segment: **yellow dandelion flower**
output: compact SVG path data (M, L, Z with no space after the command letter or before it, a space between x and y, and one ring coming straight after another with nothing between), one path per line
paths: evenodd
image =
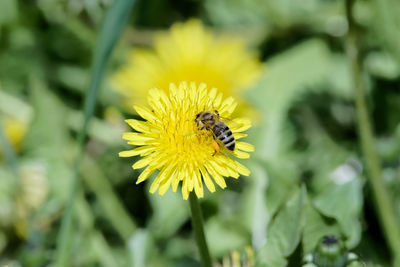
M145 121L130 119L125 121L137 132L123 133L123 139L127 140L128 144L138 146L131 150L120 152L118 156L127 157L139 155L143 157L131 166L136 170L146 167L138 177L137 184L143 182L154 172L159 171L150 188L151 193L158 191L161 196L171 187L174 193L182 180L182 193L183 199L187 199L190 192L194 190L198 198L203 197L203 182L211 193L215 191L214 182L222 188L226 187L224 177L230 177L237 178L241 175L249 176L250 172L247 168L231 157L250 158L248 153L254 150L253 146L244 142L236 141L248 135L241 133L250 127L250 121L244 118L236 118L225 122L231 130L236 140L235 150L231 151L221 145L219 153L214 150L215 141L211 131L199 128L195 120L197 114L203 111L217 110L222 118L229 118L237 105L232 96L222 100L222 94L215 88L208 90L204 82L198 86L193 82L189 85L185 82L181 82L178 88L174 83L170 84L168 94L159 89L150 89L148 97L149 108L139 105L134 106L135 110Z
M25 123L20 120L6 116L2 122L2 129L3 127L5 137L10 144L17 152L21 150L21 147L22 141L27 132L27 127L26 123ZM2 148L0 143L0 157L2 154Z
M137 103L144 104L146 100L147 90L154 87L164 89L166 93L171 81L177 85L182 81L192 81L198 84L205 82L210 88L214 87L219 89L224 95L230 95L242 100L241 92L251 86L259 77L261 70L261 64L254 53L246 51L244 43L238 40L224 36L215 37L212 32L206 29L199 20L192 19L185 23L175 23L168 33L163 33L155 35L155 45L154 50L144 49L134 49L127 62L112 78L113 86L127 99L126 104Z

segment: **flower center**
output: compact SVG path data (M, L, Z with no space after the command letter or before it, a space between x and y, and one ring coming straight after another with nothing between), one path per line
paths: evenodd
M195 166L203 164L208 157L214 153L212 143L213 139L212 134L210 131L198 129L196 122L194 120L195 116L194 112L185 112L184 115L179 113L179 116L171 116L166 121L160 133L160 146L164 148L160 151L168 151L168 157L172 157L177 164L181 164L183 163L190 164Z

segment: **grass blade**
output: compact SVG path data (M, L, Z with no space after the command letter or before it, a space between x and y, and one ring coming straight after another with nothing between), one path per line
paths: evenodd
M90 119L93 115L99 91L99 86L108 60L113 48L129 18L135 0L116 0L106 14L103 23L98 39L93 61L91 79L89 89L86 94L84 106L84 123L78 135L78 141L79 151L74 166L74 171L73 180L66 212L62 218L61 229L58 237L57 248L57 252L55 262L57 266L68 266L70 240L72 228L73 210L75 198L76 198L79 184L79 175L80 165L82 161L84 152L83 151L84 142L87 132Z
M101 170L94 160L88 156L83 161L82 172L82 179L89 189L94 192L98 199L99 205L100 205L105 216L113 226L123 240L127 242L133 235L136 229L136 225L130 217L128 212L120 201L111 184L103 174Z

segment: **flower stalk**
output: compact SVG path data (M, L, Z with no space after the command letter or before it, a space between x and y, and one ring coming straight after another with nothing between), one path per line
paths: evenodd
M357 37L356 26L352 14L353 7L355 0L346 0L346 13L349 25L349 34L347 42L347 49L348 55L351 61L351 65L354 85L353 84L359 135L360 135L362 152L365 158L369 181L369 185L373 194L376 212L386 239L388 245L391 251L393 256L400 255L400 229L394 213L394 208L389 198L389 193L385 187L382 177L382 172L380 160L375 149L374 138L365 98L364 94L365 90L361 74L360 57L357 42Z
M204 227L202 214L200 206L197 197L193 192L189 194L189 198L190 206L192 217L192 226L194 230L197 244L203 264L204 267L212 267L212 263L209 251L204 232Z

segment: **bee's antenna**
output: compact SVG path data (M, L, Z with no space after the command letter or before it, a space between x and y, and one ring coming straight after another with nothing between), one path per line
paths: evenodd
M212 103L212 107L214 111L214 112L217 116L219 119L220 115L219 113L215 108L213 104Z

